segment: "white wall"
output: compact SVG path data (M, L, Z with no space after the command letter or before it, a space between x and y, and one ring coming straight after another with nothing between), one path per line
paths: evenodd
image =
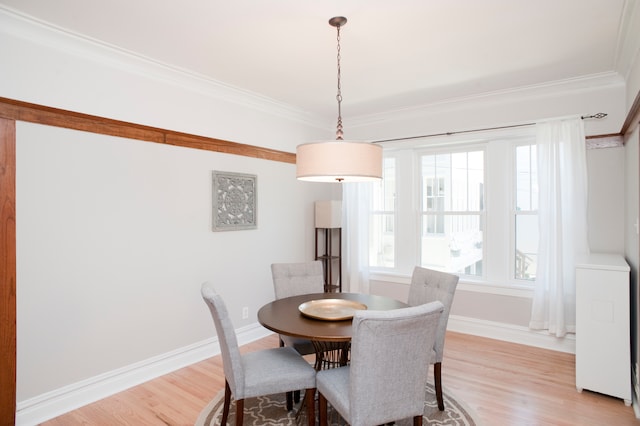
M361 118L351 130L357 139L380 140L487 128L532 123L549 118L590 114L601 112L609 114L604 120L585 120L586 135L602 135L618 133L627 115L625 77L615 73L609 73L569 80L543 86L523 88L461 99L454 99L438 104L372 117ZM528 330L529 315L531 307L532 291L525 288L509 288L507 283L494 283L490 286L479 286L462 282L458 288L452 309L449 328L499 338L505 338L560 350L573 351L573 344L553 339L545 342ZM587 156L589 179L589 204L588 219L590 244L595 251L624 252L624 164L625 154L622 148L588 150ZM408 277L376 277L371 284L372 292L396 296L403 301L407 296ZM638 55L631 48L629 55ZM391 142L389 146L403 143Z
M290 164L164 145L18 122L16 199L17 219L17 386L18 424L33 424L90 401L180 366L180 361L213 355L213 323L198 290L205 279L215 283L227 302L235 326L243 330L255 327L257 309L273 297L269 264L313 259L313 201L339 197L334 185L297 182L294 165ZM41 27L0 12L0 57L7 58L0 68L0 96L169 129L293 152L298 143L325 137L326 132L311 125L309 119L279 104L206 81ZM212 170L257 174L258 226L255 230L211 232L212 175ZM249 308L249 319L240 318L244 306Z
M547 87L530 88L458 100L414 110L361 121L356 129L357 138L378 140L388 138L428 134L514 124L531 123L556 116L581 115L602 112L610 114L605 120L585 120L585 132L589 135L613 134L618 133L626 117L624 81L617 75L601 75L554 84ZM510 288L508 282L482 286L460 282L451 311L450 329L512 340L572 352L574 343L555 339L541 340L539 334L530 332L528 327L533 291L525 288ZM593 250L622 253L624 249L625 179L624 169L625 153L623 148L588 149L589 199L588 215L589 239ZM375 276L371 284L371 292L393 296L405 301L408 290L408 277L392 277Z
M312 204L321 192L294 179L294 165L140 142L19 122L17 131L18 389L18 402L63 386L210 338L213 332L211 319L199 294L199 286L205 279L215 283L227 302L236 327L254 323L257 309L273 297L269 266L271 262L313 259ZM258 175L258 229L249 231L211 232L212 169ZM250 319L241 320L241 306L249 307Z
M631 308L632 358L633 381L636 400L640 394L640 368L638 363L640 355L640 311L640 297L639 274L640 262L638 228L640 195L639 184L640 175L639 168L640 159L639 148L640 135L638 125L640 121L640 112L632 117L631 124L625 135L625 221L625 257L630 266L630 288L632 304ZM640 95L640 37L625 37L628 42L624 45L623 54L620 61L625 70L626 88L626 110L630 111L634 103ZM640 3L631 1L628 5L631 13L627 14L630 23L629 27L633 34L637 34L640 29Z
M595 149L587 149L588 188L588 235L591 252L624 253L625 227L625 158L626 154L624 146L615 148Z
M379 140L427 135L530 123L552 118L579 115L587 115L601 112L609 114L604 120L585 120L585 131L587 135L614 134L618 132L626 116L625 103L625 83L623 78L614 72L558 82L543 87L530 87L460 99L455 99L437 104L351 120L350 129L351 137L364 140Z
M640 31L640 2L634 1L632 2L627 2L627 9L624 14L629 23L627 26L628 32L624 39L625 43L622 47L621 53L617 59L618 65L622 70L626 83L626 101L625 103L626 111L629 111L634 102L640 94L640 39L637 35Z
M292 152L299 143L330 136L333 130L314 127L315 119L274 101L250 95L243 91L175 69L116 51L109 47L92 42L24 20L0 9L0 57L5 58L0 69L0 96L63 109L167 129Z
M154 144L20 123L18 127L17 216L18 245L18 409L47 404L51 397L86 379L97 381L113 372L202 343L213 334L213 327L197 290L203 279L219 283L237 327L252 326L257 308L272 297L268 265L275 261L297 261L312 257L313 200L337 198L334 186L296 182L293 165ZM278 104L131 57L21 20L0 11L0 57L9 58L0 68L0 96L174 130L293 152L296 143L330 136L334 130L314 127L315 120ZM350 120L349 131L353 138L379 139L526 122L561 115L607 112L609 116L603 121L587 123L587 134L617 133L626 113L624 81L617 75L599 75L588 79L446 103L416 110ZM223 233L211 232L211 170L258 174L258 229ZM529 299L527 292L479 293L462 288L456 297L453 314L478 321L522 326ZM610 223L590 223L590 235L603 247L622 248L624 237L616 224L608 234L599 231ZM605 204L617 218L624 207L616 205L619 193L598 193L593 200L603 202L589 213L592 220L600 222ZM590 170L615 168L618 152L590 153ZM617 172L602 177L610 185L623 185ZM393 286L375 281L371 286L389 292L397 291ZM241 320L241 307L249 306L250 319Z
M638 337L640 330L640 294L638 282L638 272L640 267L639 240L639 222L640 187L639 183L640 177L639 165L640 161L639 145L640 139L640 128L636 125L625 137L625 216L624 220L625 236L625 257L630 266L630 295L632 302L631 310L632 356L632 363L634 374L635 393L640 395L640 369L638 365L638 360L640 352L640 341ZM635 119L636 124L640 116Z

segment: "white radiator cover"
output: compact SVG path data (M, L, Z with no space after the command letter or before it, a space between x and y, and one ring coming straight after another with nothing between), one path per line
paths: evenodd
M623 399L626 405L630 405L632 399L630 337L629 266L621 255L615 254L593 253L577 261L576 270L576 386L579 391L586 389Z

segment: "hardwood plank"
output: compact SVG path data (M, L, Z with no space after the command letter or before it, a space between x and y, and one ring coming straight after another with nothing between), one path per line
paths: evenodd
M157 143L238 155L268 160L295 164L296 154L267 148L218 139L209 137L190 134L91 115L0 97L0 118L29 122L107 135Z
M622 426L639 424L631 407L626 407L621 400L589 391L578 392L575 388L575 359L574 355L468 335L448 332L442 373L444 388L471 407L484 425L552 425L556 426L583 425L613 425ZM225 386L221 358L216 356L61 416L43 424L49 426L98 424L123 425L186 425L194 423L203 407ZM273 335L240 348L243 352L278 346L277 336Z
M621 129L620 134L626 135L627 131L631 128L634 120L637 120L640 115L640 90L634 99L634 101L631 106L627 113L627 115Z
M173 145L192 148L212 151L245 156L268 160L290 163L295 164L296 158L296 154L259 147L212 138L167 131L165 143Z
M540 425L611 425L638 425L633 409L625 406L622 400L587 391L580 393L575 388L575 355L456 333L448 333L443 368L443 386L459 397L475 410L486 424L515 425L531 424Z
M164 132L160 129L125 122L61 109L4 98L0 98L0 116L16 120L95 133L160 143L164 143Z
M15 247L16 241L15 179L16 175L16 133L15 121L0 118L0 286L0 424L14 425L15 421L16 399L16 253Z

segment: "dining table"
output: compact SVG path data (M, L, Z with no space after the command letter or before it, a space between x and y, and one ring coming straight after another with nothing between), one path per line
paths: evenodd
M312 293L277 299L268 303L260 308L257 315L259 323L266 328L276 333L302 339L308 339L313 343L316 354L316 361L315 366L317 370L347 363L352 333L352 318L355 311L360 309L377 310L389 310L407 307L407 304L386 296L360 293Z

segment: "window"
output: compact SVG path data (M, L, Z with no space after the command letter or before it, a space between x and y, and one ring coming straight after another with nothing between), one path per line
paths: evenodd
M536 152L533 129L509 129L509 135L505 132L473 136L473 142L465 140L469 134L443 141L430 139L428 145L423 141L385 149L383 181L374 185L369 253L371 271L408 276L416 265L458 274L468 283L473 282L512 286L532 286L536 274L537 252L537 202L538 198Z
M515 231L515 251L514 255L515 261L514 270L516 279L534 280L536 275L538 240L538 218L537 214L538 202L536 145L520 145L516 147L515 176L515 186L516 190L514 215Z
M372 199L373 197L372 217L370 235L370 266L392 268L395 266L395 211L396 173L396 162L394 157L388 157L383 159L383 178L378 184L374 185Z
M443 212L444 210L445 193L444 184L444 179L440 177L428 177L424 179L425 181L426 192L424 195L426 210L434 212ZM444 222L442 213L435 213L437 214L432 214L427 217L426 232L432 234L444 234Z
M425 154L420 156L420 169L422 186L421 209L422 219L420 253L420 266L468 275L482 275L482 239L483 231L481 219L484 196L484 152L481 150L435 154Z

